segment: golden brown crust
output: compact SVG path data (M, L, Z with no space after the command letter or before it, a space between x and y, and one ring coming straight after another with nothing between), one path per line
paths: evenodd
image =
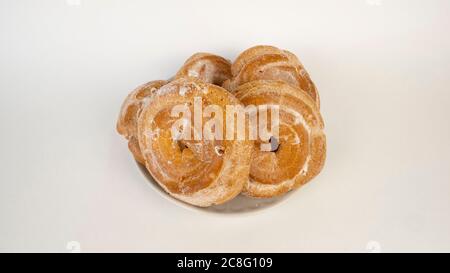
M197 78L207 83L215 84L220 86L226 80L231 78L231 63L227 60L220 56L208 53L196 53L186 60L184 64L176 74L175 79L190 77Z
M254 80L281 80L306 92L315 102L318 108L320 107L320 101L317 89L307 72L297 57L292 53L288 51L279 49L272 46L256 46L246 50L240 54L231 67L233 78L224 82L223 87L232 92L241 85Z
M249 181L242 190L244 194L254 197L271 197L283 194L308 182L320 172L324 164L326 155L326 139L323 130L323 121L315 103L306 93L302 92L282 81L260 80L247 83L237 88L235 92L236 97L245 105L279 105L280 116L279 137L278 142L280 147L275 151L261 151L258 146L260 142L255 143Z
M149 98L154 92L166 83L166 81L159 80L155 81L152 81L138 87L129 94L123 103L121 109L117 123L116 128L119 133L125 137L129 141L128 146L134 157L140 164L145 164L143 157L140 150L137 138L137 122L144 100Z
M248 63L248 61L256 57L267 54L276 54L281 53L279 49L273 46L262 45L258 45L247 49L239 54L239 55L236 59L232 64L231 67L231 71L233 76L237 76L242 68Z
M247 181L250 167L252 142L248 141L228 140L207 140L203 138L199 140L188 140L180 139L173 135L176 122L180 120L181 116L173 117L172 112L174 106L185 105L191 109L195 103L196 99L201 98L203 110L207 105L217 105L225 111L225 105L241 105L239 101L231 94L221 87L212 84L208 84L194 78L181 78L170 83L159 89L144 108L138 122L138 133L139 143L145 159L147 169L164 190L176 198L190 204L203 207L223 203L233 198L240 193L244 185Z
M230 200L240 193L253 197L267 198L283 194L306 183L318 175L323 168L326 156L326 138L323 131L324 125L319 109L320 103L318 91L300 61L293 53L271 46L256 46L246 50L239 55L233 64L219 56L207 53L196 53L186 60L174 77L167 81L152 81L137 88L129 94L123 104L117 123L117 131L128 140L128 146L136 161L144 165L158 184L173 197L192 205L204 207L223 203ZM208 106L215 105L220 107L226 116L226 105L264 105L268 108L278 104L280 111L280 119L279 134L275 141L280 144L275 150L269 151L261 149L263 143L267 148L268 141L231 140L187 139L176 138L179 132L173 130L175 122L180 121L180 115L173 116L173 106L186 105L193 111L194 100L201 98L203 111ZM225 133L227 126L237 126L225 122L220 125ZM203 124L209 119L203 116ZM197 132L195 128L191 128L193 133Z
M145 165L145 160L140 149L139 143L137 137L138 136L134 136L130 138L128 142L128 147L130 151L133 155L136 161L143 165Z

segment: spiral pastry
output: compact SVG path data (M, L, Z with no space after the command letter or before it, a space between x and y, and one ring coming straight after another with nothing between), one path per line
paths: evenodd
M175 76L175 79L191 77L197 78L207 83L215 84L220 86L226 80L231 79L231 63L227 60L219 56L213 54L207 53L196 53L186 60L184 64L180 69Z
M235 91L236 97L245 105L279 105L279 128L278 139L269 139L277 144L272 150L260 150L261 141L255 141L253 156L248 183L244 186L243 193L254 197L270 197L282 194L307 182L317 175L323 167L326 155L326 140L323 130L324 124L315 102L305 93L282 81L263 80L249 82L240 86Z
M140 150L137 135L137 123L138 117L141 111L144 100L149 98L154 92L166 83L166 81L156 80L157 81L152 81L138 87L129 94L126 98L122 105L116 127L118 133L125 137L128 141L128 146L134 157L140 164L145 164L145 161Z
M243 84L255 80L281 80L306 92L315 102L317 107L320 108L320 99L316 88L309 75L297 57L292 53L288 51L279 49L272 46L256 46L246 50L240 54L231 67L232 75L232 79L225 81L223 87L230 91L234 90Z
M195 139L195 135L200 133L192 126L187 126L179 130L179 120L193 123L192 118L178 115L174 116L172 110L183 104L191 112L200 99L202 111L209 105L217 105L225 113L226 105L241 105L239 101L231 94L221 87L203 82L194 78L180 78L158 89L143 109L138 122L138 134L139 142L146 164L147 169L164 190L176 198L190 204L203 207L223 203L239 194L247 181L250 168L252 142L245 140L217 140L204 137ZM220 122L215 129L228 125ZM206 127L207 118L201 116ZM186 132L193 138L186 139Z

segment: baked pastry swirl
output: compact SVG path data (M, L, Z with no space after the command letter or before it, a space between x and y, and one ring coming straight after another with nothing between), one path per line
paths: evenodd
M324 164L326 153L326 139L323 130L324 124L315 102L305 93L282 81L264 80L258 80L241 85L235 91L236 97L245 105L279 105L279 128L278 139L272 140L278 142L278 146L270 151L260 149L261 141L256 141L255 144L248 183L244 186L243 193L254 197L270 197L282 194L307 182L317 175L321 170Z
M248 82L256 80L281 80L306 92L315 102L317 107L320 108L320 101L317 89L314 84L309 75L297 57L292 53L288 51L279 49L272 46L256 46L246 50L240 54L231 66L232 78L224 82L223 87L228 90L233 91L241 85Z
M231 79L231 63L227 60L220 56L208 53L196 53L186 60L183 65L177 73L174 78L177 79L181 78L192 77L197 78L207 83L215 84L220 86L226 80Z
M238 195L247 182L250 169L252 142L247 140L220 140L203 138L195 139L195 126L184 127L178 131L173 129L178 127L179 116L174 116L172 112L175 106L184 105L190 110L195 106L197 100L201 99L201 106L203 110L209 105L215 105L222 109L224 114L227 105L242 105L239 101L231 94L221 87L192 78L180 78L158 89L147 102L138 121L138 134L139 142L148 171L164 190L179 200L198 206L208 206L225 202ZM185 136L185 128L190 128L187 132L192 135L191 139L181 138L178 134Z
M147 99L158 89L166 83L167 81L159 80L149 82L138 87L129 94L126 98L122 105L118 120L116 126L117 131L128 140L128 146L135 159L141 164L145 164L145 161L140 150L137 135L137 121L143 106L143 102Z
M127 139L129 149L137 162L144 165L155 181L169 194L175 198L192 205L204 207L224 203L241 193L251 197L268 198L283 194L308 182L320 172L324 165L326 154L326 138L323 131L324 125L319 109L320 105L318 91L299 59L291 52L271 46L256 46L242 52L232 64L222 57L208 53L196 53L186 60L175 76L168 80L151 81L133 90L123 102L117 124L117 131ZM274 121L262 116L260 110L276 107L276 131L267 132L271 138L261 138L261 128L274 126ZM229 106L240 108L243 112L228 113ZM229 139L228 131L230 127L238 129L238 133L232 132ZM207 128L214 131L212 138L206 136ZM222 134L219 138L215 133L221 129ZM202 124L197 127L198 120ZM201 114L196 114L200 108Z

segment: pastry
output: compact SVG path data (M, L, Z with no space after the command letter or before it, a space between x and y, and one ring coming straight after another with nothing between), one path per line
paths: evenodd
M143 109L138 121L138 135L139 143L148 171L163 189L171 195L176 198L190 204L203 207L223 203L233 198L240 193L243 187L247 182L250 169L252 142L247 140L231 140L209 139L205 137L195 138L199 133L194 126L179 127L179 122L192 124L192 119L195 114L187 117L173 114L174 109L186 107L191 113L197 102L201 101L201 110L210 105L216 105L224 112L227 105L242 105L231 93L218 86L206 83L196 78L183 77L163 86L154 93ZM224 123L217 126L223 129ZM192 139L185 138L188 134Z
M308 95L283 81L265 80L259 80L240 85L234 92L235 96L245 105L279 105L279 131L277 140L271 137L270 141L278 144L270 150L261 149L262 141L255 141L249 178L249 182L244 186L243 193L253 197L272 197L285 193L306 183L320 172L324 164L326 153L326 139L323 130L324 126L323 121L316 104Z
M149 98L155 91L166 83L166 81L158 80L156 81L152 81L138 87L129 94L126 98L122 105L116 127L117 131L128 140L128 146L134 157L140 164L145 164L144 159L140 150L137 135L137 120L141 110L144 100Z
M297 57L292 53L288 51L279 49L272 46L256 46L243 51L234 62L231 67L232 75L232 79L227 80L223 83L223 87L230 91L234 90L243 84L255 80L281 80L306 92L315 102L318 108L320 107L320 99L316 88L309 75Z
M241 193L251 197L268 198L281 195L308 182L320 173L324 165L326 154L326 140L323 121L319 110L320 104L318 91L298 58L290 52L271 46L256 46L242 52L232 64L222 57L207 53L197 53L188 58L172 79L152 81L137 88L129 94L123 103L117 123L117 131L128 140L128 146L136 161L144 165L156 182L169 194L175 198L192 205L203 207L225 203ZM275 109L277 114L270 113L271 117L278 117L274 130L274 120L267 120L268 116L263 117L268 123L264 123L261 109ZM229 106L243 109L244 113L229 113ZM261 128L272 127L271 133L261 135ZM228 134L228 128L233 128L233 133Z
M207 53L196 53L186 60L184 64L177 73L174 78L177 79L181 78L192 77L197 78L207 83L215 84L220 86L223 82L231 77L231 63L227 60L219 56L213 54Z

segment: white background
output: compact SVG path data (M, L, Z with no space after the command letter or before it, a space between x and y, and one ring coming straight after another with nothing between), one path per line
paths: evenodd
M450 1L329 0L309 1L132 1L67 0L26 1L0 0L0 251L69 251L66 247L69 241L79 241L82 251L149 251L153 252L192 251L271 251L366 251L374 248L383 251L450 251L450 66ZM150 80L170 78L191 53L205 50L233 60L240 51L257 44L269 44L290 50L299 56L319 88L328 141L328 159L320 176L279 205L256 213L224 215L190 211L169 202L151 188L134 163L125 142L115 131L115 122L123 99L134 87Z

